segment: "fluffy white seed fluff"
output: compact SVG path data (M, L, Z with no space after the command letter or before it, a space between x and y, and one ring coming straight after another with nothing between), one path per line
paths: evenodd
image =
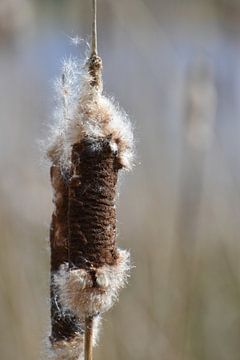
M63 77L56 82L56 86L58 103L55 116L56 123L53 128L48 148L48 155L50 159L60 161L61 165L67 169L70 165L71 146L75 143L79 143L84 136L95 137L93 138L111 136L113 149L116 153L122 166L127 169L131 168L133 160L133 136L130 122L127 115L115 104L113 100L103 95L101 86L95 87L90 84L92 79L87 70L87 66L81 66L78 61L71 58L63 63Z
M83 360L84 344L84 337L83 335L79 335L69 341L63 340L55 342L49 349L48 354L48 359L51 360Z
M98 285L97 287L93 287L91 275L83 269L68 270L68 264L63 264L60 270L55 274L54 279L56 289L59 293L61 303L64 310L70 310L80 319L84 319L89 316L91 316L105 312L110 309L118 297L119 291L126 284L129 273L130 265L130 257L128 251L119 249L119 256L117 264L112 266L106 265L96 269L96 281Z
M47 360L84 360L84 334L77 334L73 339L69 340L63 340L55 342L52 344L49 343L47 347ZM93 346L96 346L97 342L98 342L99 330L101 322L101 316L95 316L93 323ZM84 328L84 322L83 325Z

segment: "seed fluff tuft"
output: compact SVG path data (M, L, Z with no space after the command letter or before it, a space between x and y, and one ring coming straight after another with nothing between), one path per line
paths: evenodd
M104 313L111 308L114 303L118 298L119 290L125 286L129 275L130 265L130 255L128 251L118 249L119 256L116 265L104 265L96 270L95 281L93 282L91 274L87 271L83 269L78 269L68 270L68 264L63 264L58 272L55 273L54 278L55 285L59 295L63 309L70 310L77 315L80 320L89 317Z
M73 57L63 62L63 74L61 78L57 80L55 84L58 101L55 113L55 124L52 129L52 135L49 139L48 150L48 156L54 163L59 161L64 169L69 169L71 165L71 148L73 144L78 143L85 137L93 138L110 137L112 149L116 152L119 162L124 169L131 169L133 162L133 137L131 125L127 114L111 99L102 94L102 84L97 87L92 85L92 76L88 73L87 64L82 64Z

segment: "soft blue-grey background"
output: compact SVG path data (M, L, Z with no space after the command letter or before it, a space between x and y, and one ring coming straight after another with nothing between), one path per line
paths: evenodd
M94 353L94 359L144 360L240 360L240 240L240 156L240 2L236 0L181 0L99 0L99 51L103 59L105 91L116 98L129 114L134 124L137 154L135 170L121 177L118 205L119 244L130 249L135 267L128 287L121 294L119 303L104 318L100 342ZM0 347L2 360L39 360L49 325L48 292L49 263L48 230L52 208L48 166L42 159L39 142L46 137L54 104L53 79L61 72L61 60L70 54L84 58L86 46L83 40L78 48L72 45L70 38L76 35L85 40L89 40L91 17L91 0L0 0L0 235L0 310L1 326Z

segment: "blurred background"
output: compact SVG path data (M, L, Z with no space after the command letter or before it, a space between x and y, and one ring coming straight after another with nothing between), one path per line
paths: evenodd
M136 165L133 172L121 176L118 204L118 238L121 246L131 249L134 267L129 285L121 294L119 303L104 318L100 342L95 351L95 359L144 360L240 360L240 354L240 220L240 5L239 0L168 0L99 0L99 51L104 63L104 81L106 93L114 96L129 114L134 124L136 143ZM2 360L36 360L40 358L44 340L49 332L49 315L48 294L49 264L48 234L52 207L48 165L43 160L38 141L46 138L54 107L53 79L61 72L61 60L71 54L83 59L90 33L91 15L91 0L0 0L0 167L0 310L1 326L0 347ZM72 44L71 38L77 36L82 39L77 47Z

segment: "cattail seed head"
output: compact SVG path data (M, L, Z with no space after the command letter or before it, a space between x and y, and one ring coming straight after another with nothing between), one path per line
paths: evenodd
M126 114L110 99L103 95L102 78L102 60L94 51L83 67L72 59L64 63L63 74L60 80L56 82L58 93L60 97L57 112L57 123L53 130L49 142L47 154L52 163L51 172L51 179L54 192L54 202L55 208L53 213L50 238L51 246L51 308L52 330L51 338L53 359L82 360L84 328L83 324L86 319L99 319L101 314L110 309L118 297L119 291L126 284L130 267L129 252L118 248L116 242L116 198L118 174L121 169L131 169L133 161L133 137L130 123ZM97 333L93 327L95 339Z

